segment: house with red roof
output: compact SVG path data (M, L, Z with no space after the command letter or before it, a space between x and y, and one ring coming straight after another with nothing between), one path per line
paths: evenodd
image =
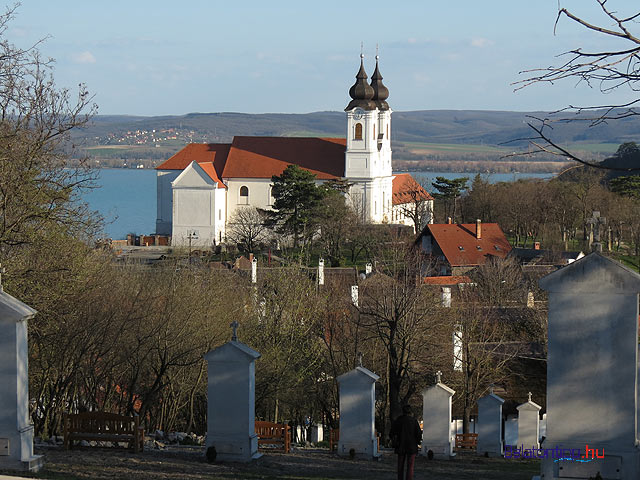
M418 237L416 243L426 255L430 255L433 260L433 271L442 276L460 276L472 269L483 264L490 258L504 258L508 255L512 248L498 224L494 223L483 223L478 219L475 224L427 224Z
M236 136L230 144L190 144L157 167L157 207L156 234L171 235L173 245L191 245L208 246L225 241L226 226L238 209L252 207L271 210L274 202L271 192L271 178L279 175L290 165L296 165L313 173L318 183L336 179L346 179L350 186L347 196L351 205L366 222L414 225L417 218L420 226L431 221L433 198L408 174L393 175L390 135L391 110L386 100L390 93L382 82L377 59L374 73L369 84L361 55L361 64L354 84L349 91L351 100L345 109L347 120L346 138L248 137Z

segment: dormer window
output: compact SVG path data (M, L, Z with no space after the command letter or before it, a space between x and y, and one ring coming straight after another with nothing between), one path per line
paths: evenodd
M458 246L458 248L460 251L464 251L464 247L462 246Z
M478 251L482 251L482 247L479 245L476 246L476 247Z
M494 245L495 250L497 251L501 251L501 249L498 245Z

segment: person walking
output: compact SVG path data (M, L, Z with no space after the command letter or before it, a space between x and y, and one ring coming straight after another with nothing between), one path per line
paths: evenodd
M403 414L394 421L391 426L390 435L395 452L398 456L397 475L397 480L413 480L415 458L418 451L418 446L422 437L422 432L416 419L411 416L411 407L405 404L402 408ZM406 477L404 476L405 462L406 464Z

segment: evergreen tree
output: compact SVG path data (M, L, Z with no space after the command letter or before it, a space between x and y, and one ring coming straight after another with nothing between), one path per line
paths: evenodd
M463 177L455 179L449 179L445 177L436 177L436 181L431 184L438 191L432 195L437 199L442 200L444 209L444 217L451 217L455 224L455 220L457 211L457 200L467 188L468 177Z
M289 165L280 176L272 176L272 195L274 199L274 211L270 213L269 223L281 233L292 235L294 240L294 247L298 247L301 236L311 233L314 211L324 197L326 191L316 185L314 174L295 165Z

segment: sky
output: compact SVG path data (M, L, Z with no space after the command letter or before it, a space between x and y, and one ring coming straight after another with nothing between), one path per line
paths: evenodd
M571 80L550 85L535 85L515 92L513 83L524 78L520 71L561 63L559 54L575 48L591 49L621 45L562 18L554 34L554 25L559 4L594 22L603 20L594 0L399 0L395 2L374 0L309 2L304 0L243 1L191 0L183 2L137 0L98 2L83 0L24 0L5 33L6 39L22 49L45 37L39 48L43 55L56 59L54 76L59 87L77 88L78 83L85 83L99 107L99 114L178 115L194 112L299 113L344 109L349 100L348 89L355 82L362 42L367 74L373 73L377 44L381 72L390 91L389 103L394 111L452 109L535 111L550 111L567 106L623 102L636 97L624 87L609 95ZM610 0L608 6L629 10L636 1Z

